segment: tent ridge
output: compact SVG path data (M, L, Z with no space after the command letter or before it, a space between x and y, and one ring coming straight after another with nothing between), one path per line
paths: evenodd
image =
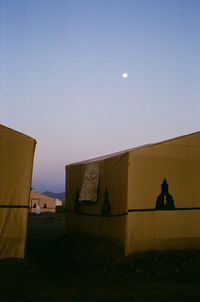
M124 155L130 152L135 151L146 148L173 141L186 137L200 133L200 131L197 131L195 132L183 135L157 142L153 143L147 144L142 145L131 148L125 149L120 151L97 157L86 160L75 162L71 163L65 166L69 166L81 164L87 164L92 163L96 161L103 161L103 160L118 156L123 155ZM182 145L184 145L183 143Z
M36 141L37 140L32 137L19 131L13 129L2 124L0 124L0 129L1 127L10 131L21 135L22 136L26 137L35 141L35 143L38 143Z

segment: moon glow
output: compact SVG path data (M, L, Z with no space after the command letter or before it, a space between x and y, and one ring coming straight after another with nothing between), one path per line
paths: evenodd
M128 75L126 72L122 74L122 76L125 80L128 76Z

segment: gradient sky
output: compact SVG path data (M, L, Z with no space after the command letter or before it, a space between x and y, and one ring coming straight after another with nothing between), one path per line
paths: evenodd
M200 1L196 0L154 0L17 0L0 0L1 17L1 31L0 35L1 49L1 79L0 123L36 138L37 142L34 164L33 181L34 189L41 192L48 190L58 192L64 190L66 164L98 156L143 144L154 142L200 130ZM123 71L128 73L128 79L121 78Z

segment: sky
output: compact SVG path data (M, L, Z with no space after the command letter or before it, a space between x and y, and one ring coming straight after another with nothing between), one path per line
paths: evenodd
M200 1L195 0L51 0L0 0L0 63L0 123L35 138L37 142L35 154L32 185L34 189L40 192L47 191L61 192L65 190L65 165L141 145L160 141L200 130ZM123 72L127 72L128 79L122 77Z

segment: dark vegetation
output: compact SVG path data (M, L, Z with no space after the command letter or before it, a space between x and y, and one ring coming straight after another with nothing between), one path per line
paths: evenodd
M101 238L73 236L68 236L64 234L64 225L63 214L43 215L37 216L33 215L29 217L28 235L26 256L24 260L18 259L6 259L0 261L0 302L9 301L25 301L29 302L38 301L57 301L61 302L66 301L186 301L188 300L195 301L200 299L200 250L195 250L173 251L171 250L163 252L151 251L147 253L136 253L125 258L119 248L112 244L107 240Z

